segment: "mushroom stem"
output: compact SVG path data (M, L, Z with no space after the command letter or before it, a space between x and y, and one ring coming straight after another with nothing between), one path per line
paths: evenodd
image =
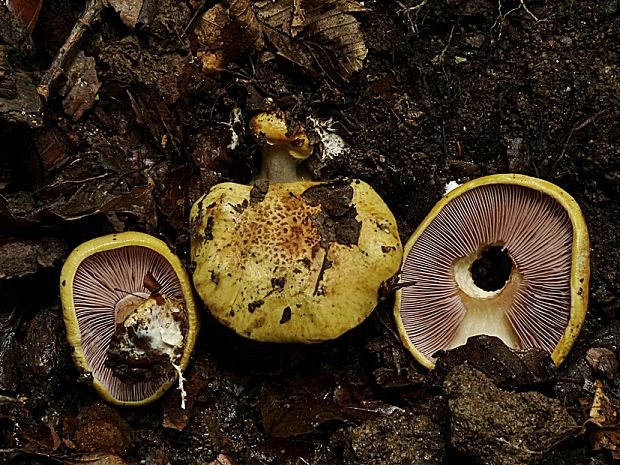
M295 182L301 179L297 173L297 168L301 161L290 155L289 150L284 147L277 145L265 145L261 149L262 160L261 169L256 178L256 180L266 179L272 182L284 183L287 182Z
M262 160L261 170L255 180L266 179L270 182L282 183L299 181L301 177L297 174L297 168L300 163L312 154L312 148L305 130L298 125L294 127L289 127L285 113L278 110L258 114L250 121L250 129L252 134L258 142L261 148Z

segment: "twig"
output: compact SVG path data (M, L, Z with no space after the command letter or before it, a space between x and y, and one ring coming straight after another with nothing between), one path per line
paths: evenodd
M22 396L18 397L13 397L2 395L0 395L0 403L25 403L27 400L27 398Z
M65 42L58 52L49 68L45 73L37 89L38 93L47 100L49 97L49 89L53 83L63 71L63 67L74 49L85 33L94 22L98 20L103 9L108 6L107 0L88 0L85 10L77 21Z
M446 44L441 53L436 56L432 59L432 63L435 64L440 64L444 62L445 54L450 45L456 25L454 24L453 24Z
M185 36L188 30L194 23L199 14L201 14L206 4L206 0L203 0L201 4L196 10L184 28L180 38L182 38Z

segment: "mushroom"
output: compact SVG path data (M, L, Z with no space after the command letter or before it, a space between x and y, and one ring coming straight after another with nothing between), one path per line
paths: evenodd
M194 204L190 214L191 256L195 266L193 279L196 290L212 314L221 322L243 336L260 341L314 343L335 338L362 322L372 311L378 302L381 288L398 272L402 258L402 249L394 217L379 195L367 184L359 180L341 179L325 182L302 181L297 174L297 165L313 151L303 127L287 124L283 111L261 113L250 122L250 129L261 147L263 164L260 175L253 186L230 183L217 184Z
M78 368L92 375L92 385L104 399L117 405L142 405L156 400L178 379L183 408L185 401L182 373L189 361L199 326L190 280L181 263L164 242L149 235L136 232L127 232L95 238L77 247L66 260L60 276L60 293L68 340L73 349L73 358Z
M583 324L587 307L589 272L589 242L586 224L576 201L562 189L544 180L516 174L499 174L473 180L452 190L440 200L406 243L401 278L403 286L397 293L394 311L401 340L417 360L428 368L434 368L434 354L439 350L452 348L464 344L470 336L482 334L497 336L514 349L524 350L535 347L548 351L557 366L564 360Z
M312 154L313 150L305 130L299 126L290 131L287 126L287 121L285 115L281 110L257 114L250 122L250 130L252 134L261 144L261 170L257 176L256 180L267 180L274 183L294 182L299 181L300 177L297 172L298 165Z

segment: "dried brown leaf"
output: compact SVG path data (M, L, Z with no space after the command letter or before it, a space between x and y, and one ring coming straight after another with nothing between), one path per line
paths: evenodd
M219 454L214 461L211 462L207 465L234 465L232 461L227 455L223 454Z
M333 397L333 380L330 375L316 375L313 379L294 378L286 380L283 385L263 385L259 397L259 406L265 430L272 438L289 438L313 432L329 421L346 419L347 417Z
M596 373L603 375L608 379L611 380L615 378L620 370L620 365L615 353L610 349L602 347L593 347L588 350L586 356L586 360L590 366L594 369Z
M109 173L102 174L88 177L84 175L71 179L60 179L46 186L40 191L48 197L53 196L52 200L40 206L29 192L22 192L0 195L0 220L9 225L32 225L48 217L52 216L66 220L75 220L90 216L118 211L130 211L135 214L142 210L151 210L153 200L150 195L154 187L154 182L149 176L145 179L141 176L129 182L126 174L113 175Z
M196 25L193 32L193 40L197 54L201 59L204 71L220 71L252 47L259 49L263 47L261 27L254 14L248 0L231 0L216 4L201 16Z
M22 20L30 34L31 34L35 26L39 16L43 0L6 0L6 6L13 14Z
M145 276L143 280L143 284L145 288L149 290L152 293L157 293L161 290L162 286L157 280L151 271L148 271Z
M34 201L31 193L20 191L4 195L0 194L0 219L4 225L21 226L26 226L36 224L36 218L32 218L34 207Z
M133 29L137 23L143 6L144 0L108 0L108 2L119 15L122 22L127 26Z
M610 399L606 394L604 390L603 383L599 380L595 380L595 392L590 409L589 416L587 423L589 424L593 424L599 427L620 427L620 419L618 406L611 403Z
M293 37L297 36L298 33L302 31L305 23L305 14L304 10L301 5L301 0L293 0L293 16L291 22L290 31L290 35Z
M127 462L117 455L105 453L91 453L87 454L82 454L67 456L54 456L54 458L60 460L67 465L128 465L128 462Z
M85 112L92 107L101 84L98 80L95 65L95 59L92 57L86 57L81 50L75 58L65 73L68 80L61 93L66 96L63 101L63 108L66 114L72 117L73 121L79 120Z
M262 39L263 32L280 56L300 67L306 72L314 76L322 75L336 84L347 82L352 73L362 68L367 51L358 21L350 14L364 11L364 7L354 0L261 0L253 3L254 11L248 0L234 0L228 3L218 3L203 15L194 30L194 42L197 54L201 58L204 70L217 71L222 69L252 47L260 49L264 46Z
M608 451L612 456L616 460L620 458L620 413L619 406L611 402L604 390L603 384L600 380L596 380L595 384L596 388L589 414L589 418L586 421L584 427L587 427L587 435L593 452Z
M315 0L261 0L255 3L258 21L263 24L263 29L270 42L274 45L280 55L313 75L323 75L337 84L345 83L352 74L362 68L367 51L358 21L350 14L365 10L359 3L349 0L333 0L329 1Z
M590 435L590 444L592 452L596 452L609 451L614 461L615 461L620 459L620 431L616 430L608 431L600 430L598 431L593 431Z

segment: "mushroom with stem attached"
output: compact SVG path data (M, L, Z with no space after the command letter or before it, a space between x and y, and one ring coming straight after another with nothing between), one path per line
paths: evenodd
M367 184L359 180L341 179L325 182L302 181L296 172L299 161L311 154L312 148L302 127L288 124L282 111L261 113L250 122L250 129L262 148L262 171L253 186L230 183L218 184L195 203L190 214L191 256L195 264L193 279L197 292L217 319L243 336L261 341L313 343L335 338L362 322L372 311L378 302L382 285L390 281L398 271L402 257L402 249L394 217L377 193Z
M480 334L497 336L514 349L541 348L547 350L557 365L563 361L577 336L583 323L587 307L589 272L589 244L587 228L579 207L573 198L560 188L544 180L516 174L500 174L476 179L451 191L441 199L407 242L402 270L402 280L408 284L398 291L394 311L401 339L417 360L428 368L434 367L434 354L441 349L448 349L464 344L468 337Z
M68 340L73 348L73 358L79 368L92 375L94 387L105 400L118 405L143 405L158 398L178 379L183 408L185 403L182 372L187 366L195 341L199 323L189 278L180 261L162 241L146 234L135 232L126 232L97 238L80 245L70 254L61 272L61 299Z

